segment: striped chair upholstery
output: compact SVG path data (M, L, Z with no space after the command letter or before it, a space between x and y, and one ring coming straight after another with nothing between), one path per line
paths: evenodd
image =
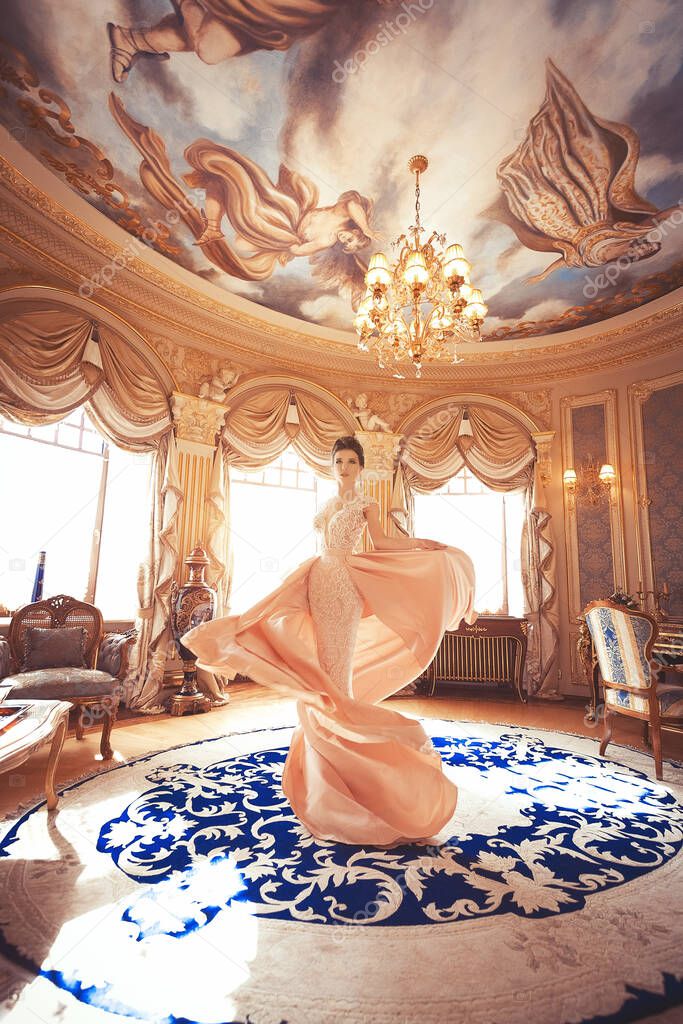
M603 605L594 608L585 615L603 680L615 683L621 682L632 687L642 687L646 692L650 685L650 667L646 652L649 642L655 639L656 627L649 617L632 611L626 612L622 609ZM646 695L641 696L628 691L605 687L605 702L617 710L623 708L643 714L649 714L649 701ZM661 717L683 717L683 687L675 685L659 685L656 690Z
M619 713L642 719L649 725L652 733L657 778L662 779L661 741L660 724L683 718L683 686L658 684L654 673L658 667L650 659L653 644L657 636L658 629L656 620L647 614L605 601L597 601L588 605L584 613L604 687L605 713L605 730L600 750L603 754L611 737L611 713Z

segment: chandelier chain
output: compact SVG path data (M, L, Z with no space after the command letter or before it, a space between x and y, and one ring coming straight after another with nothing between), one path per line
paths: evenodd
M420 216L420 184L419 177L420 179L419 170L416 173L416 184L415 193L416 199L415 203L416 211L416 230L419 231L421 230Z

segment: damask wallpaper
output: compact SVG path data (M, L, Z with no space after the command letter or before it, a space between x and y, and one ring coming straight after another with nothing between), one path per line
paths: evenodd
M681 462L683 447L683 383L673 387L654 391L643 407L644 450L648 495L651 500L649 511L653 561L658 590L667 581L671 590L669 613L673 616L683 616L683 514L681 508L681 497L683 493L683 466Z
M609 596L614 588L614 579L609 514L607 503L593 507L577 498L576 509L581 605L582 609L590 601ZM580 476L582 464L592 460L599 466L606 461L605 418L604 405L596 404L572 409L572 424L574 465Z

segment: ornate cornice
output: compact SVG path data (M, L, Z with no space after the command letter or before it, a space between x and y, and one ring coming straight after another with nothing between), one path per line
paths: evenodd
M63 288L76 293L83 283L99 278L103 267L115 268L110 280L97 289L97 300L130 321L142 333L204 353L192 372L211 373L228 358L236 368L248 371L282 370L314 377L323 375L329 387L357 386L391 391L396 382L380 376L370 356L358 353L353 338L338 340L323 329L297 330L292 319L264 310L263 318L230 303L240 301L226 293L224 299L216 297L217 288L203 291L180 279L190 274L155 253L130 255L130 246L141 246L87 204L87 222L35 186L5 159L0 157L0 250L22 282L31 271L37 281L59 282ZM413 390L416 402L436 387L459 388L485 387L492 392L504 387L512 402L546 423L549 417L548 383L663 355L683 347L683 303L673 301L668 308L660 308L636 321L610 327L611 320L593 333L582 331L542 338L461 346L462 364L432 364L424 368L422 381L406 380L401 387ZM405 409L384 409L377 400L378 412L390 412L394 423L405 414ZM101 232L89 222L101 218ZM113 233L123 240L119 242L107 236Z
M391 433L372 431L356 431L355 435L363 447L366 462L365 467L367 473L375 477L390 479L392 478L395 460L399 450L401 435Z
M171 403L177 438L181 440L196 442L214 447L216 440L216 435L221 431L227 410L225 406L210 400L174 392L171 399Z

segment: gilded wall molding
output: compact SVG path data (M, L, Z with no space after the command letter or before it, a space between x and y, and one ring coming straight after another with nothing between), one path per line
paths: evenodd
M654 591L656 587L650 520L650 510L652 503L647 476L647 463L644 432L644 406L656 391L669 388L683 383L683 370L662 376L638 381L629 384L627 389L629 413L629 432L632 460L634 515L636 527L636 546L638 569L638 577L645 591ZM654 610L652 602L646 598L645 605L650 611Z
M551 484L552 480L552 445L554 441L556 431L531 432L536 448L539 478L544 488L548 488Z
M623 515L622 481L623 473L619 450L617 407L617 393L615 389L606 389L586 395L562 397L560 404L562 444L562 473L569 468L575 468L572 414L573 409L597 405L604 406L605 448L608 462L616 468L617 474L615 483L611 485L608 509L610 531L613 584L614 588L625 586L627 578ZM579 551L577 524L573 497L562 484L564 508L564 527L567 558L567 583L569 624L574 625L582 610L581 603Z
M178 279L190 273L168 263L168 274L158 267L166 261L155 253L125 257L125 249L134 238L118 244L36 188L6 160L0 160L0 215L4 226L0 235L0 248L22 266L56 276L74 290L100 273L104 265L122 264L109 283L98 289L98 301L122 313L145 332L150 330L221 358L221 353L244 360L246 369L261 370L265 356L270 366L309 376L320 372L335 387L353 380L363 387L393 386L393 381L381 379L370 355L359 353L350 334L348 342L327 336L324 329L296 330L296 320L273 314L271 320L231 305L229 292L223 301ZM544 339L463 346L464 362L457 365L436 363L425 367L422 380L409 383L421 395L436 385L495 388L515 382L524 389L541 390L549 381L571 377L669 352L683 346L683 305L672 297L671 306L619 327L609 328L609 321L593 334L570 338L561 334ZM88 216L112 225L100 214L88 207Z

